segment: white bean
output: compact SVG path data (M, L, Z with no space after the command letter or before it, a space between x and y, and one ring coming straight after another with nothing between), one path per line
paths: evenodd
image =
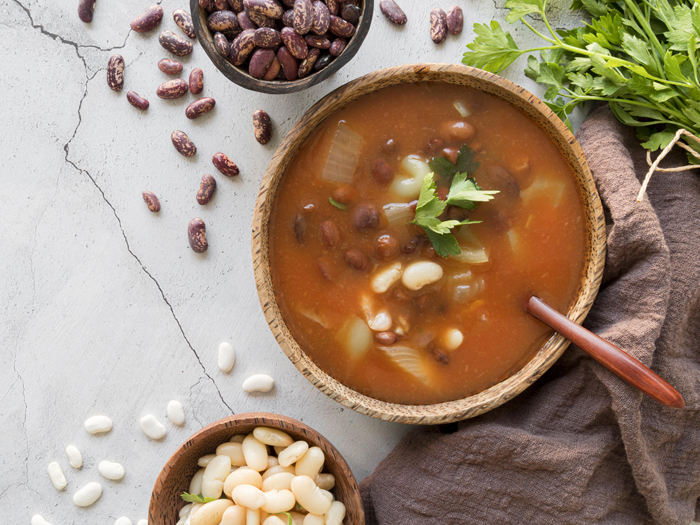
M257 374L247 378L243 383L242 388L244 391L249 393L254 392L269 392L274 386L274 382L273 378L268 375L264 374Z
M278 459L274 456L268 456L268 462L267 469L271 468L274 466L280 465L279 464Z
M246 525L246 510L244 507L237 505L232 505L226 509L222 517L220 525Z
M239 485L232 490L232 500L237 504L252 510L260 509L265 503L265 494L259 489L251 485Z
M191 502L180 509L179 513L179 517L182 518L189 515L192 509L193 505Z
M342 525L343 520L346 514L346 508L343 503L338 501L334 501L331 505L330 509L325 515L325 525Z
M146 519L142 519L137 522L137 525L148 525L148 521Z
M123 516L122 516L115 521L115 525L133 525L132 521L127 517Z
M74 445L69 445L66 449L66 453L69 459L69 463L73 468L80 469L82 466L82 456L79 450Z
M204 475L206 468L201 468L195 474L190 482L189 493L197 495L201 494L202 488L203 475Z
M291 482L295 475L290 472L280 472L263 480L261 489L265 492L275 489L278 490L284 490L282 489L290 490Z
M230 440L228 441L238 443L242 443L245 437L245 434L237 434L233 436L232 436Z
M268 457L266 445L257 440L253 434L249 434L244 440L242 444L242 450L247 466L252 469L258 471L263 471L267 469L267 459Z
M275 446L273 447L276 454L278 455L287 447L285 446Z
M232 465L239 467L246 466L246 462L245 457L243 453L242 447L242 443L234 442L227 442L218 446L216 450L216 455L226 455L230 457Z
M335 500L334 496L331 492L319 488L320 491L323 495L325 497L330 501L332 502Z
M311 513L321 515L326 513L330 508L331 502L314 483L313 479L307 476L296 476L291 483L291 490L299 504L305 509Z
M42 516L37 514L38 515L34 515L31 519L31 525L51 525L50 523L45 520Z
M202 480L202 490L201 494L205 497L219 498L222 492L225 480L229 474L231 469L231 461L229 457L225 455L217 455L209 464L206 468Z
M309 448L307 441L297 441L278 454L278 461L281 466L286 467L295 463L306 453Z
M76 506L83 507L89 506L96 502L100 497L102 493L102 486L96 482L90 482L78 490L73 496L73 501Z
M235 362L235 352L232 346L228 342L224 342L220 344L218 354L218 366L220 370L226 373L231 371L234 366Z
M295 469L295 475L299 476L304 475L308 476L312 479L315 479L323 467L325 460L325 456L322 450L318 447L312 447L296 462Z
M293 494L290 490L282 489L284 490L276 490L274 489L269 491L264 492L265 498L265 503L262 507L262 509L270 514L276 514L288 511L295 507L295 498Z
M443 270L441 266L435 262L422 260L414 262L407 266L402 275L402 282L409 290L418 290L424 286L436 282L442 278L443 274Z
M176 425L180 426L184 425L185 421L185 416L184 409L182 405L179 401L175 400L170 400L167 406L167 415L171 422Z
M246 525L260 525L261 522L260 517L260 509L246 509Z
M105 416L93 416L86 420L84 424L85 430L92 434L108 432L112 429L113 424L111 419Z
M210 454L203 456L198 459L198 466L202 467L206 467L216 456L218 454Z
M150 438L154 440L159 440L165 437L167 432L165 427L156 417L151 414L149 414L140 419L140 425L143 432Z
M265 472L262 475L263 482L270 477L276 474L284 472L294 474L295 470L293 466L282 467L280 464L269 469Z
M67 482L65 477L60 466L57 462L51 462L48 466L48 473L51 481L55 488L60 491L66 488Z
M278 517L273 515L274 516L271 516L267 517L263 523L263 525L287 525L289 521L284 521Z
M293 522L294 525L303 525L303 523L305 515L298 512L290 512L289 514L291 515Z
M451 351L457 349L462 343L464 339L463 333L458 329L452 328L447 330L443 337L443 343L446 349Z
M317 475L315 479L315 483L322 489L327 490L332 490L335 485L335 478L332 474L326 473L322 473Z
M371 330L378 332L382 332L390 330L393 324L392 319L386 312L381 312L367 322Z
M118 463L104 460L98 464L98 470L106 479L115 480L120 480L125 476L125 471L122 465Z
M194 516L191 517L191 525L219 525L226 509L232 506L233 504L229 499L218 499L217 500L206 503L199 508Z
M260 489L262 488L262 478L260 473L247 467L242 467L230 473L226 478L223 489L224 493L230 498L234 488L240 485L250 485Z
M294 442L293 438L286 433L278 429L266 427L256 427L253 433L255 438L259 441L267 445L273 446L281 446L286 447L290 445Z
M316 515L310 513L305 516L303 523L303 525L325 525L325 517L322 515Z
M402 275L402 264L399 262L393 262L393 263L378 269L371 278L370 283L370 287L372 291L378 294L384 293L400 279Z

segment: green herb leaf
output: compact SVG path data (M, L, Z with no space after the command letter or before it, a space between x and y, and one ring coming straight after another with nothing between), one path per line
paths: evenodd
M434 157L428 161L428 165L435 174L443 178L449 179L453 176L456 170L455 166L453 165L451 161L444 157Z
M329 198L329 200L330 204L342 210L346 210L347 209L347 205L343 204L338 202L332 198Z
M454 166L451 161L443 157L433 157L427 162L433 173L443 178L448 179L452 178L456 173L461 172L473 174L478 168L481 163L474 161L474 152L467 145L463 145L458 152L457 162Z
M180 497L185 501L191 503L199 503L203 504L212 501L214 501L218 498L207 497L203 497L202 494L196 495L185 492Z
M473 178L467 178L467 173L457 173L454 178L446 201L448 204L458 206L467 209L472 210L477 207L477 203L482 202L487 202L493 199L493 195L498 194L500 191L486 190L482 190Z
M287 516L288 524L289 525L294 525L293 522L293 520L291 514L288 512L285 512L277 514L277 516L285 515ZM298 504L297 505L298 507Z
M474 24L475 41L467 46L470 51L464 53L462 62L467 65L498 73L502 71L522 54L509 32L503 32L497 21L492 21L490 27L485 24Z

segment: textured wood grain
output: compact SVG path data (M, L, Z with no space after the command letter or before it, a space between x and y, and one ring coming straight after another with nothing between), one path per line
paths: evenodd
M333 491L337 500L341 501L346 507L345 525L364 525L364 515L357 483L350 469L339 451L323 436L313 429L297 420L284 416L267 413L244 413L219 420L198 431L179 447L163 468L157 479L151 496L148 521L150 525L175 525L178 520L178 512L185 504L180 495L189 489L190 480L198 470L197 459L204 455L214 453L218 445L228 441L233 435L249 433L259 426L264 426L281 429L295 439L307 441L310 445L320 447L325 455L324 471L333 474L337 482Z
M311 108L293 128L278 148L265 174L257 199L252 232L252 248L254 268L259 297L268 325L288 358L317 388L346 407L371 416L391 421L418 424L438 424L461 420L479 415L500 405L516 396L540 377L559 357L570 343L560 335L554 334L522 369L502 382L480 393L463 399L431 405L411 406L380 401L361 394L345 386L318 368L293 338L283 319L276 301L269 267L269 219L276 191L283 175L299 147L321 121L350 102L365 94L396 84L426 81L463 85L479 89L513 104L538 125L559 149L575 178L586 213L587 245L585 268L576 296L568 311L568 317L579 325L584 321L600 286L605 258L605 222L599 197L583 153L577 141L560 119L543 103L528 91L501 77L481 70L460 65L426 63L393 67L365 75L333 91Z

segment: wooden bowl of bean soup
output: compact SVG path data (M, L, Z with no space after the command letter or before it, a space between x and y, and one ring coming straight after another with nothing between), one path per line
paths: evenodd
M198 460L217 451L217 447L228 442L237 440L233 437L249 434L259 427L265 427L281 430L294 440L306 441L310 447L319 447L326 458L322 471L324 476L331 475L334 479L334 486L330 488L335 498L344 504L346 511L344 525L363 525L365 521L358 485L349 467L340 453L325 437L300 421L282 415L267 413L244 413L221 419L201 429L180 446L163 468L156 481L150 500L148 521L150 525L177 525L180 511L187 504L180 495L191 490L191 482L196 473L201 470ZM297 524L298 516L294 516ZM286 516L280 515L286 520Z
M357 79L327 95L304 115L279 146L262 181L253 221L252 246L257 290L267 323L287 356L315 387L348 408L385 420L417 424L440 424L477 416L513 398L539 378L564 352L569 342L525 312L525 303L533 293L580 325L584 321L600 285L605 256L605 222L599 197L581 148L567 127L537 97L502 77L462 65L418 64L383 69ZM448 226L449 235L430 229Z

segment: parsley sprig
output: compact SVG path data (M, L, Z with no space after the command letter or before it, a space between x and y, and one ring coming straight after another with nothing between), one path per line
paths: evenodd
M191 503L199 503L203 504L212 501L214 501L218 498L208 497L203 497L202 494L196 495L185 492L184 491L181 497L184 501Z
M573 0L571 10L586 10L591 16L591 22L572 30L554 30L547 14L547 0L506 0L505 7L510 10L505 20L510 24L520 21L532 32L543 40L543 45L529 49L520 49L509 32L505 32L495 20L488 24L474 24L475 40L467 46L469 50L464 54L463 63L498 73L522 55L540 51L540 61L530 54L525 72L532 79L547 86L546 103L571 129L569 116L577 106L592 101L607 101L615 115L623 124L635 127L644 148L653 151L667 146L681 127L700 137L700 73L698 67L698 48L700 44L700 4L692 0ZM526 17L534 14L543 23L536 28ZM691 139L684 138L689 147L700 152L700 146ZM688 156L691 163L700 163L690 152Z

